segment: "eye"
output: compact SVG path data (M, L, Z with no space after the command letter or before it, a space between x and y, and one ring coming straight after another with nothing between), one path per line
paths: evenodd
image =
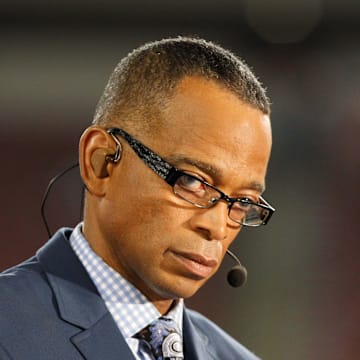
M241 206L246 207L248 207L250 205L255 205L259 203L259 198L254 196L250 197L247 196L243 197L238 198L238 202L239 202Z
M235 211L244 212L248 212L251 207L254 203L255 202L251 199L244 197L245 198L240 198L233 204L232 209Z
M198 196L203 196L206 192L206 185L201 182L200 180L193 176L184 174L185 175L180 176L178 180L177 181L177 185L179 186L183 189L190 192L194 193Z
M252 204L256 202L255 201L247 197L244 197L239 199L239 203L244 207L247 207Z

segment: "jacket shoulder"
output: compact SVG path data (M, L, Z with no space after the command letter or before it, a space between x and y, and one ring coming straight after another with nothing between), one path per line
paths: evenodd
M68 229L64 228L57 232L52 239L47 242L37 253L36 255L21 263L0 273L0 320L4 317L14 316L18 313L26 317L27 306L31 306L33 311L40 307L44 308L45 302L48 306L52 301L52 292L44 266L39 259L39 253L43 252L47 252L53 247L52 243L57 243L63 239ZM58 254L60 258L64 259Z
M3 307L5 302L10 299L13 301L21 297L24 300L29 300L28 296L36 294L36 289L39 284L46 282L46 277L42 270L40 265L35 257L33 257L22 263L4 271L5 272L0 273L0 303ZM11 295L19 294L16 296L11 296Z
M43 257L49 262L59 261L66 265L66 258L58 253L55 260L47 255L54 245L53 241L49 240L35 256L15 266L0 273L0 359L65 359L79 359L79 353L68 339L78 332L79 328L71 325L61 319L58 304L52 287L49 281L49 272L44 268L44 264L39 258ZM54 241L62 243L65 235L61 232L54 235Z
M34 257L14 267L7 270L0 274L0 332L7 324L11 324L11 328L6 330L15 329L18 325L23 324L25 318L30 318L35 313L47 307L43 307L52 297L50 288L45 274L42 270L40 265L35 257Z

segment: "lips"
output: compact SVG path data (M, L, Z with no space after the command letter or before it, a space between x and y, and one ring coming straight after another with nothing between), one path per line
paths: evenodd
M209 277L218 263L218 261L214 259L203 256L198 254L182 252L172 252L173 255L178 264L182 267L182 270L192 277L198 278L199 279L203 279Z

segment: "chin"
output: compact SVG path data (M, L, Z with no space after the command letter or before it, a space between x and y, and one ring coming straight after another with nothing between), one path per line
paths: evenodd
M202 281L191 279L182 279L179 281L173 281L169 284L164 284L161 286L157 287L155 291L164 299L175 299L182 298L186 299L191 297L196 294L197 291L204 285L205 281L203 279Z

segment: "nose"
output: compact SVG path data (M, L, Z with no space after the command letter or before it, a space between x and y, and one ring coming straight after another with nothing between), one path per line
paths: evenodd
M217 204L210 208L206 209L202 209L196 208L190 221L191 226L194 231L202 233L209 240L219 240L221 241L227 238L228 232L228 206L227 202L219 201Z

